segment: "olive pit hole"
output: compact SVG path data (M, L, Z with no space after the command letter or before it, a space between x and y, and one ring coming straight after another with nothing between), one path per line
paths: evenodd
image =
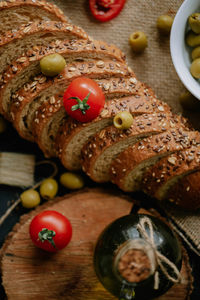
M137 33L136 32L133 36L134 39L138 39L139 38L139 34Z
M121 118L120 117L116 119L116 123L119 125L122 125L123 122Z

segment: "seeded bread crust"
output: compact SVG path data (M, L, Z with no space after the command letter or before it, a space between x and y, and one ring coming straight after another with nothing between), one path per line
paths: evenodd
M147 171L144 176L143 181L143 187L142 185L144 191L148 192L148 194L158 199L159 200L163 200L167 198L167 194L168 190L172 186L178 182L178 180L190 174L200 170L200 145L195 145L197 146L192 146L188 149L183 150L163 158ZM165 189L163 192L163 188Z
M90 39L86 33L79 27L76 26L69 23L65 23L53 21L39 21L37 22L29 23L21 26L18 30L13 32L11 31L6 32L5 34L0 36L0 59L1 71L2 73L5 69L13 60L18 58L23 53L27 51L34 46L43 45L47 45L52 42L58 40L66 40L70 34L71 35L70 39L74 38L81 39ZM5 60L5 54L7 55Z
M199 186L200 178L200 171L196 172L188 175L178 180L178 182L173 185L170 189L167 194L167 200L168 200L172 203L186 210L195 210L200 208L200 190Z
M47 2L43 0L10 0L6 1L1 1L0 4L0 18L2 22L2 16L6 16L8 17L10 22L6 22L6 27L3 21L0 25L0 34L1 34L6 31L15 29L21 25L25 23L23 17L25 7L29 12L33 7L34 11L34 15L30 13L30 18L27 13L26 16L26 20L30 22L31 21L42 20L44 19L43 15L50 20L56 21L60 21L64 22L68 21L67 17L64 14L57 6L51 3ZM12 19L14 15L15 17L15 22L11 22L13 21ZM16 20L16 16L17 14L18 18ZM19 17L22 16L22 18Z
M31 127L34 116L34 113L39 107L42 103L42 95L48 92L50 95L57 94L64 91L72 80L80 76L86 76L95 79L114 77L128 76L132 75L133 76L128 69L127 65L123 63L107 60L105 61L91 61L83 63L75 63L66 65L66 66L62 73L57 76L53 78L47 78L44 76L39 76L37 82L36 80L28 83L20 90L16 92L13 96L13 101L11 105L11 116L14 127L16 128L20 136L28 140L33 141L33 137L31 133ZM33 107L31 107L32 102L35 106L35 110L33 113ZM24 118L27 118L27 125L23 122Z
M77 59L80 60L88 60L92 58L97 59L111 59L122 62L125 60L124 54L117 48L113 45L109 45L104 42L99 41L83 40L67 40L61 41L60 39L46 47L42 46L35 46L31 49L24 55L18 58L14 61L11 64L0 77L0 82L1 86L0 93L0 111L4 116L8 118L9 106L9 99L14 92L20 88L34 76L40 73L40 67L39 63L42 58L50 54L55 53L59 53L65 58L67 63L69 63ZM104 85L105 89L109 87ZM131 91L131 85L130 88Z
M39 107L35 114L32 124L32 130L34 137L35 142L38 143L40 148L44 153L46 157L52 157L56 156L56 153L54 145L54 141L57 131L60 122L62 124L64 120L67 116L63 104L63 94L60 95L52 96ZM114 96L119 98L123 96L127 96L135 93L136 94L141 86L141 83L138 84L138 82L135 77L125 78L126 79L118 78L111 78L107 79L97 80L97 82L103 90L107 100L111 100Z
M135 95L129 97L125 97L120 99L116 99L106 102L104 108L99 116L91 122L83 124L74 120L70 119L66 121L66 122L60 130L56 138L56 143L55 143L58 155L62 162L65 167L71 170L77 170L81 168L81 150L85 143L93 136L102 129L112 124L114 116L121 111L129 111L133 115L150 114L159 107L161 107L161 102L157 100L154 96L150 94L150 90L148 93L141 92L141 96ZM66 149L71 147L73 139L77 139L79 135L80 138L76 147L76 151L72 153ZM85 132L87 132L87 136L85 138ZM90 130L91 127L94 130ZM168 107L167 105L166 111Z
M180 127L181 125L181 119L174 128L164 133L146 138L138 142L134 145L129 147L124 151L120 153L117 157L112 163L110 169L111 181L119 186L122 190L130 192L141 189L141 182L144 176L144 171L154 164L163 157L183 149L188 148L192 145L195 145L200 142L200 136L199 132L195 131L186 131Z
M173 116L168 113L159 113L157 114L153 113L151 114L145 114L140 116L134 117L132 126L126 130L120 130L114 127L114 125L107 127L98 133L83 147L82 152L82 168L87 174L93 180L97 182L105 182L110 180L110 167L114 159L123 151L130 146L147 137L152 136L156 134L162 133L172 129L178 125L177 120L173 121Z

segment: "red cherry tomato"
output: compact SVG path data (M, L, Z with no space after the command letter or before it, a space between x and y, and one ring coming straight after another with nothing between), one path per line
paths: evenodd
M100 113L105 103L105 98L104 94L101 89L96 82L91 79L84 77L80 77L72 81L72 82L67 89L64 94L63 100L65 109L68 114L75 119L81 122L88 122L96 118Z
M58 212L54 211L43 211L34 217L30 225L29 230L30 236L34 244L38 247L47 251L51 252L55 252L62 249L67 246L71 239L72 235L72 228L71 224L67 218L63 215Z
M90 0L89 3L90 9L94 17L98 20L102 22L105 22L110 20L114 18L120 13L123 8L126 1L127 0Z

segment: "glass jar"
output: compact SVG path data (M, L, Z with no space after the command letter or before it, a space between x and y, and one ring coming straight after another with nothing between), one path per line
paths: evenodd
M101 234L97 242L94 255L94 265L97 276L105 288L120 299L140 299L142 300L155 298L165 293L173 284L163 273L160 268L158 263L156 250L169 259L180 271L181 265L181 249L178 241L172 230L164 223L153 216L140 214L125 216L111 223ZM148 217L153 227L153 238L154 246L145 239L138 229L138 225L143 217ZM173 271L169 266L164 264L169 275L173 276ZM149 228L145 228L148 235L150 235Z

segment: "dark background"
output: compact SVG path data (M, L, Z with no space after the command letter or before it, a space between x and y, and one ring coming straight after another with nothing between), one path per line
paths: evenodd
M45 160L41 152L36 145L25 141L21 139L12 127L8 124L6 132L0 135L0 153L5 151L10 152L30 153L36 155L36 161ZM19 188L2 185L0 185L0 216L4 213L12 202L17 199L23 190ZM187 245L185 245L189 255L190 259L191 266L193 270L194 282L194 290L191 296L191 300L200 300L200 257L199 257L188 249ZM24 209L20 204L10 215L3 224L0 228L0 247L1 247L7 235L12 229L14 225L19 219L21 215L28 212L28 210ZM138 204L146 208L153 207L159 209L156 205L156 202L152 199L146 199L147 197L141 193L132 195L134 199L138 199ZM44 166L37 169L35 175L35 180L38 181L43 178L48 177L52 170L48 166ZM59 195L63 195L69 191L59 185ZM6 297L2 286L0 283L0 299L2 300ZM97 185L85 177L86 185L90 187ZM64 170L64 169L59 162L60 161L55 160L58 166L60 175ZM104 184L105 189L107 185ZM59 176L56 178L59 179Z

